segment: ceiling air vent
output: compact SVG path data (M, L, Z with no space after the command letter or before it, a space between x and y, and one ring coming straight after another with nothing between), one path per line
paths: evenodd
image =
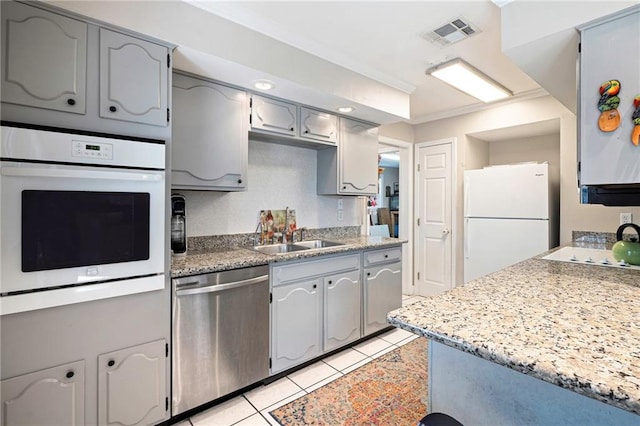
M465 18L456 18L448 22L431 31L426 32L422 34L424 38L441 46L446 46L457 42L476 34L480 32L479 28L472 24Z

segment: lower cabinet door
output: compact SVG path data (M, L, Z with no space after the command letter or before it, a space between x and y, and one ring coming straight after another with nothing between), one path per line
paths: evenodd
M367 335L389 326L386 320L387 312L402 307L402 275L401 262L397 262L377 267L367 268L364 271L364 283L365 287L364 294L364 334Z
M321 295L321 281L317 279L311 279L287 285L273 287L272 316L272 364L271 369L272 373L277 373L321 354L322 350Z
M66 425L71 426L84 425L85 360L74 362L4 380L0 384L0 392L2 403L0 407L0 422L1 426L26 425L50 426Z
M98 357L98 425L151 425L168 419L168 399L166 381L167 356L166 351L166 341L162 339L157 341L104 354Z
M324 352L338 348L361 337L361 297L360 270L324 278Z

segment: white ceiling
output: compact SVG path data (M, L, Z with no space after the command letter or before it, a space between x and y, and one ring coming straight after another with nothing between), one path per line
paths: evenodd
M317 1L187 1L192 4L224 18L380 82L410 94L410 123L415 124L484 107L481 102L425 74L428 68L459 56L512 91L516 97L527 97L544 92L539 85L516 66L500 51L500 8L489 0L463 1L417 1L416 2L378 1L327 2ZM423 34L461 16L481 31L477 35L442 48L424 38Z

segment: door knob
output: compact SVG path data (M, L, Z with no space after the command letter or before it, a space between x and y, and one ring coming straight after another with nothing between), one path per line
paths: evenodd
M445 236L449 234L450 234L450 230L448 228L444 228L442 231L443 236Z

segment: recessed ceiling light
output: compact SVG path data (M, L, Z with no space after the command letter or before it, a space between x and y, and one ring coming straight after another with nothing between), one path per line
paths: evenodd
M275 83L269 80L261 79L262 80L258 80L254 81L254 86L256 89L263 90L270 90L276 87Z
M337 108L337 111L343 113L350 113L356 110L355 109L355 108L351 106L342 106Z
M437 66L426 71L426 74L431 75L460 90L486 103L512 96L512 92L490 78L461 59L457 58Z

